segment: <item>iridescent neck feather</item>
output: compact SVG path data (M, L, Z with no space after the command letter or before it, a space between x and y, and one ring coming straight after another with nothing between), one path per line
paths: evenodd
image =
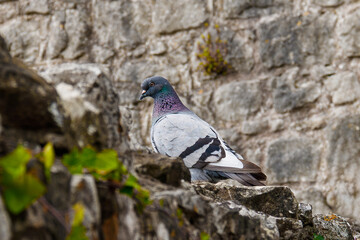
M159 118L164 115L172 113L180 112L184 112L191 111L185 106L184 106L174 89L170 86L169 87L165 87L159 92L154 96L154 101L153 116L152 114L153 119L153 123Z

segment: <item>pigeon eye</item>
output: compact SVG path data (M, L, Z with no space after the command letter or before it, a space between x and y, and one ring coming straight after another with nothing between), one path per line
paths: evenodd
M155 85L155 83L154 82L150 82L149 86L150 84L150 88L151 87Z

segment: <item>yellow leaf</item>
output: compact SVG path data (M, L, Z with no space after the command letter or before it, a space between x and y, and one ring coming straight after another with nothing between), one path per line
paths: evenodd
M84 217L84 211L85 213L84 207L81 203L77 203L73 205L74 214L74 218L72 224L74 226L76 226L82 224Z
M47 143L44 148L43 151L43 162L46 169L50 169L50 168L53 164L54 163L55 155L54 149L52 143Z

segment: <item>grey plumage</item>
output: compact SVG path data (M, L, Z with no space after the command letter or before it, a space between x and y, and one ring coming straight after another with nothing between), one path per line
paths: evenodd
M265 185L260 181L266 181L266 176L257 165L245 160L228 146L213 127L201 119L182 104L176 93L166 79L159 77L153 77L145 80L142 85L143 91L142 98L149 96L154 97L154 102L153 121L151 129L151 143L156 152L164 155L181 157L186 165L190 170L192 181L201 180L215 182L224 179L230 178L236 180L244 185L254 186L255 185Z

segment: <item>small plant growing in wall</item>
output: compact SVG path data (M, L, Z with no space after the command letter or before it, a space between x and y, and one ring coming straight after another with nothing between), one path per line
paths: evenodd
M228 44L227 40L220 39L220 30L218 25L216 23L215 28L215 33L213 36L209 33L205 36L203 33L201 36L202 41L197 43L198 52L196 56L200 61L197 69L203 71L205 75L214 75L218 76L227 74L230 69L231 69L231 65L225 60L225 58L228 52Z

